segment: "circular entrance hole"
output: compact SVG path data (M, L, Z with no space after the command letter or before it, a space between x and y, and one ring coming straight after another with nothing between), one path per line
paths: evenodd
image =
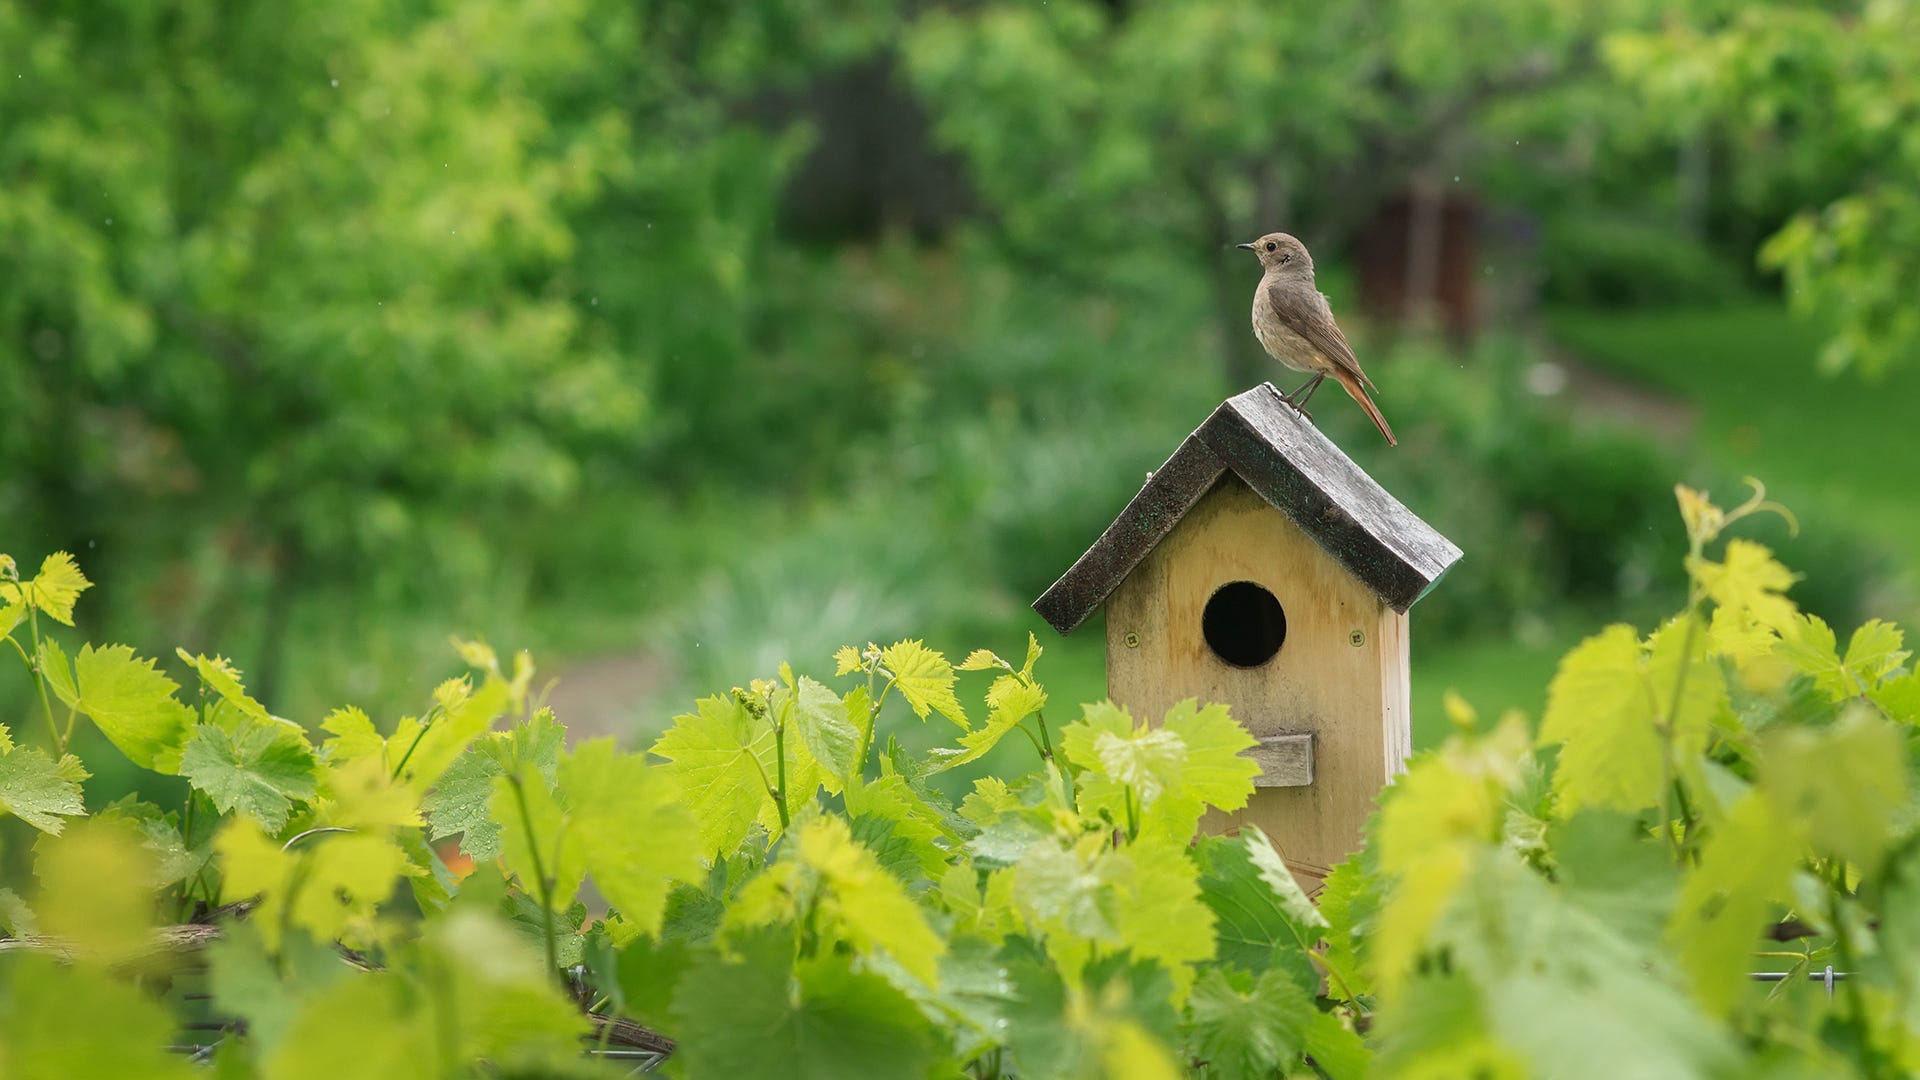
M1286 638L1286 620L1282 607L1271 592L1250 581L1238 581L1223 586L1209 599L1203 612L1202 629L1207 644L1220 659L1235 666L1249 668L1260 666L1277 654Z

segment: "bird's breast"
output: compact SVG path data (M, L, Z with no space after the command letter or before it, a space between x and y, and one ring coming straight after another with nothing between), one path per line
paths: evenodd
M1256 291L1252 312L1252 326L1257 339L1268 354L1285 366L1301 372L1316 373L1321 369L1316 363L1317 351L1308 340L1288 327L1273 308L1268 299L1265 284Z

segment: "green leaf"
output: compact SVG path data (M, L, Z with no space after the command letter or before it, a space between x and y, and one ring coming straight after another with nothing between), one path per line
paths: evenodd
M824 685L806 676L800 676L796 686L791 684L776 693L775 708L784 711L804 742L809 752L834 782L828 783L828 791L836 793L853 777L861 734L847 716L847 711L840 698Z
M445 917L426 924L424 946L446 973L435 1003L435 1019L444 1024L451 1018L462 1062L486 1063L488 1070L507 1075L548 1075L577 1069L582 1039L589 1032L588 1020L548 974L540 948L497 918L464 908L455 908Z
M1761 747L1759 789L1771 800L1780 818L1798 824L1818 855L1845 859L1865 869L1873 868L1888 845L1896 839L1896 826L1909 804L1907 750L1905 733L1867 706L1851 708L1828 728L1787 728L1767 733Z
M180 772L195 788L207 794L222 814L241 813L252 817L273 831L281 830L291 815L293 802L311 800L316 792L316 764L310 743L297 731L275 721L262 722L247 716L229 728L215 723L197 724L181 756Z
M379 734L372 721L363 710L355 707L346 707L332 710L321 722L320 727L330 735L321 748L322 756L330 762L342 763L364 757L377 756L386 765L387 740Z
M62 551L46 556L35 578L18 586L8 586L8 590L64 625L73 626L73 609L78 596L91 585L69 553ZM6 599L5 594L0 594L0 599Z
M1625 938L1649 941L1656 940L1672 912L1678 891L1678 876L1670 858L1638 817L1606 812L1584 812L1550 826L1549 843L1567 902L1602 922Z
M631 926L646 934L658 934L672 883L694 880L702 871L695 824L666 770L648 767L641 755L619 753L610 737L584 743L560 758L552 791L530 769L521 774L496 776L488 815L503 826L501 859L531 893L536 892L542 871L555 886L557 905L571 902L586 875L591 873L599 890Z
M861 669L865 664L860 651L853 646L847 645L839 648L833 655L836 662L836 677L842 677Z
M1291 1066L1301 1054L1308 1024L1317 1013L1309 993L1278 971L1269 971L1257 977L1245 972L1211 968L1200 976L1189 998L1184 1040L1190 1057L1207 1065L1207 1076L1219 1080L1263 1080Z
M408 870L407 856L390 838L372 833L326 833L306 838L290 852L267 836L251 818L234 818L214 840L223 875L222 895L229 903L255 896L261 898L252 918L269 950L280 950L284 927L307 929L317 940L330 941L347 937L350 930L363 937L373 933L376 908L391 896L397 879Z
M246 693L239 671L231 662L221 657L209 658L203 655L189 654L183 648L176 650L178 656L195 670L205 687L214 691L217 696L246 716L262 723L287 723L272 716L266 708Z
M1791 822L1783 819L1764 793L1755 791L1738 800L1708 836L1698 862L1685 876L1678 905L1666 928L1666 941L1693 985L1694 996L1710 1014L1724 1017L1750 983L1746 975L1771 904L1789 901L1788 880L1799 858L1799 847L1781 841L1794 830Z
M87 644L73 659L71 667L56 643L49 639L42 642L41 663L50 687L63 703L89 717L121 752L137 765L167 773L177 772L180 752L192 724L193 712L174 697L178 685L157 669L152 660L138 658L130 647L117 645L99 649Z
M669 762L663 769L678 781L696 821L705 858L729 856L745 840L756 821L778 835L778 811L767 786L773 782L775 738L771 726L755 718L737 698L716 696L699 700L694 713L676 716L673 724L651 748L651 753Z
M689 1080L736 1080L741 1077L778 1076L804 1080L840 1080L856 1076L913 1077L924 1076L935 1060L935 1042L927 1021L910 1000L879 975L854 971L848 958L830 955L794 962L789 934L777 929L754 936L732 961L695 967L683 980L676 996L676 1065Z
M154 910L152 892L157 877L153 856L142 848L138 834L127 822L115 820L89 820L58 836L41 837L35 846L34 872L42 887L34 908L44 933L70 941L82 959L117 963L138 956L150 949Z
M1371 1066L1372 1054L1358 1034L1343 1024L1338 1014L1321 1012L1315 1014L1306 1026L1304 1052L1312 1058L1319 1071L1332 1080L1364 1080Z
M618 949L616 968L621 995L624 1000L623 1014L661 1030L671 1030L673 1006L680 983L694 966L708 966L717 962L717 957L682 938L661 940L641 935Z
M477 690L467 694L465 680L449 680L436 695L441 708L426 721L402 720L388 740L389 753L397 756L393 764L401 770L399 778L419 792L429 789L477 737L486 732L507 707L510 691L508 684L497 676L488 676Z
M1914 671L1898 678L1885 681L1870 695L1873 702L1893 720L1909 727L1920 727L1920 671Z
M1253 779L1260 773L1259 765L1241 754L1255 745L1256 740L1230 716L1227 706L1216 704L1200 708L1192 698L1174 705L1163 720L1163 728L1179 736L1186 745L1186 759L1184 767L1184 795L1224 812L1244 808L1253 791Z
M462 1048L448 1037L455 1036L457 1017L424 1015L416 1004L415 991L400 976L383 971L334 980L303 1000L276 1047L263 1054L260 1074L278 1080L338 1080L342 1077L393 1078L433 1075L450 1062L439 1061L441 1053L457 1052ZM443 1026L436 1026L432 1020L444 1020Z
M19 937L38 934L38 920L29 906L20 895L9 888L0 888L0 935Z
M929 986L937 985L939 957L945 953L945 943L929 925L922 910L898 879L885 871L873 853L854 840L846 823L839 818L827 817L813 820L795 832L796 863L819 883L815 902L824 927L859 953L883 950L902 968Z
M881 665L894 676L893 685L907 701L917 716L924 720L932 710L938 712L966 731L972 726L954 692L956 676L950 663L942 654L927 648L920 640L905 640L888 647L881 652Z
M176 1039L176 1019L133 984L92 966L61 964L47 956L27 955L11 961L9 985L0 991L0 1014L6 1017L6 1038L0 1038L0 1076L37 1080L41 1078L98 1078L139 1077L143 1080L190 1080L203 1075L184 1058L165 1049ZM103 1037L103 1018L112 1018L111 1032Z
M1048 700L1043 690L1013 675L1002 675L994 681L986 697L989 712L987 723L982 727L966 734L959 741L965 753L946 761L939 767L939 771L945 771L977 760L994 748L1000 741L1027 717L1040 711Z
M846 790L846 803L855 839L875 852L881 863L902 880L936 879L947 869L950 847L957 846L960 837L946 823L939 811L914 791L903 776L896 774Z
M57 763L39 748L14 746L0 754L0 811L10 812L45 833L60 834L64 825L63 818L85 815L80 784L63 775Z
M95 819L122 822L138 833L142 845L156 862L156 886L167 886L186 880L204 868L211 857L207 834L196 835L191 844L180 832L176 814L165 812L153 804L139 801L136 795L129 794L103 808Z
M1316 928L1325 923L1319 912L1308 905L1312 920L1304 922L1296 917L1291 899L1280 896L1266 880L1261 868L1254 863L1248 838L1205 837L1194 848L1194 858L1200 867L1200 897L1217 919L1218 962L1259 974L1280 964L1304 985L1316 985L1320 977L1305 954L1317 945L1322 933Z
M1859 687L1869 691L1878 686L1884 679L1898 671L1912 654L1904 648L1904 634L1898 627L1878 619L1872 619L1857 628L1849 642L1844 665Z
M964 660L955 669L959 671L977 671L986 670L996 667L1011 668L992 651L982 648L978 648L970 652Z
M1563 743L1554 774L1554 789L1568 815L1587 805L1630 811L1660 804L1662 746L1653 722L1653 704L1642 668L1642 647L1632 627L1616 624L1581 643L1563 658L1548 690L1548 702L1539 733L1540 744Z
M1062 730L1062 748L1069 761L1086 771L1078 780L1078 801L1082 812L1103 815L1120 827L1135 826L1140 835L1184 842L1192 837L1208 805L1230 810L1245 807L1259 766L1239 754L1255 741L1230 718L1224 705L1200 709L1191 699L1173 707L1158 728L1136 723L1126 711L1108 702L1087 706L1082 719Z
M509 761L532 767L549 785L555 777L565 733L547 710L542 710L531 719L508 732L483 735L455 760L421 804L429 816L431 839L437 840L461 833L461 850L476 861L489 861L499 856L501 824L487 813L496 778L504 773Z
M562 847L580 849L583 863L602 894L631 923L647 934L659 933L668 893L674 881L694 881L702 871L696 824L681 799L679 788L665 771L647 766L642 755L618 753L611 737L584 743L558 761L557 789L567 806L572 827Z
M1001 952L1002 965L1013 989L1004 1010L1006 1042L1012 1056L1015 1075L1084 1080L1174 1080L1183 1074L1166 1047L1177 1021L1169 1002L1172 989L1165 972L1153 964L1122 955L1109 956L1086 966L1079 978L1069 983L1022 939L1010 939Z

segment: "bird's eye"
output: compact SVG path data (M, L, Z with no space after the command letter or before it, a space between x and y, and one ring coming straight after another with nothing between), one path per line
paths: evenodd
M1277 244L1273 242L1266 242L1265 249L1269 252L1274 252L1277 248Z

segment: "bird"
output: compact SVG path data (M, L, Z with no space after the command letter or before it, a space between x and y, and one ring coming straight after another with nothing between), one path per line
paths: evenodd
M1335 320L1328 299L1316 288L1313 260L1305 245L1292 235L1278 231L1235 247L1255 252L1264 272L1254 295L1252 319L1254 334L1267 353L1283 365L1312 377L1292 394L1282 393L1280 398L1310 419L1304 407L1316 389L1331 375L1368 415L1390 446L1398 444L1393 432L1367 391L1379 391L1365 373Z

